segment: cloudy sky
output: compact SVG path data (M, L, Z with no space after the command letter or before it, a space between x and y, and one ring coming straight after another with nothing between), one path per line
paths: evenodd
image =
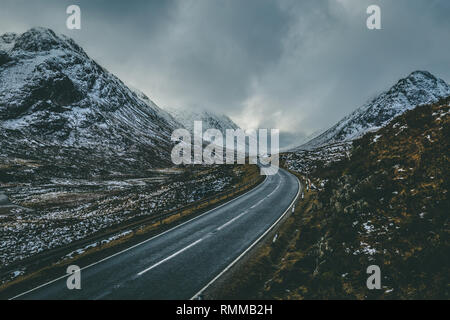
M11 31L20 33L34 26L43 26L71 36L98 62L127 83L142 90L161 107L206 109L227 114L243 128L278 128L282 133L282 145L299 144L302 138L320 129L325 129L378 93L391 86L400 78L415 70L427 70L449 82L450 78L450 1L444 0L202 0L127 1L0 0L0 33ZM68 30L66 26L66 7L71 4L80 5L82 15L82 30ZM368 30L366 26L366 8L374 3L381 7L382 30Z

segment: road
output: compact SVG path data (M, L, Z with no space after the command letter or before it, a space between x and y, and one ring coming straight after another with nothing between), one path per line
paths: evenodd
M105 259L81 269L81 290L68 290L66 283L67 279L64 275L58 279L15 297L17 299L190 299L237 259L269 229L285 212L298 194L300 186L296 177L285 171L280 169L277 174L268 177L262 184L245 194L229 202L161 234Z

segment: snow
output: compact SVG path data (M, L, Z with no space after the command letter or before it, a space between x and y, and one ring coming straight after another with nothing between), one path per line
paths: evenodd
M24 274L24 272L19 270L18 271L14 271L12 274L13 278L15 278L23 274Z
M114 235L106 239L95 242L85 246L85 247L75 250L66 255L63 259L63 260L70 259L76 256L80 255L84 253L88 250L92 248L98 247L98 246L110 243L110 242L121 238L127 235L133 233L131 232L133 231L130 230Z
M362 242L360 242L360 244L362 248L361 252L368 255L373 255L377 252L376 249L372 248L369 244Z
M367 222L365 222L362 224L366 232L367 234L368 232L368 234L373 232L375 229L375 227L369 223L371 222L369 221Z
M286 153L281 155L283 161L285 161L286 165L289 169L306 175L312 172L317 167L317 163L321 162L325 165L329 165L334 162L338 161L347 157L352 145L348 143L339 143L335 144L329 145L311 150L303 150L299 149L292 152ZM323 182L325 186L326 181Z
M380 135L375 135L374 139L373 137L373 142L376 143L380 137L383 137Z
M194 121L202 121L202 126L204 131L211 128L219 129L224 135L227 129L232 129L234 130L239 128L230 118L225 115L221 115L217 114L204 110L191 110L171 108L165 108L174 118L177 121L181 124L192 133L194 129Z

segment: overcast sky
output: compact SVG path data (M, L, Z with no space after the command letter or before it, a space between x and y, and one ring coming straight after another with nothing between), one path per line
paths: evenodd
M142 90L161 107L200 108L227 114L242 128L278 128L282 133L282 145L297 145L303 136L328 127L375 95L391 86L399 79L416 70L427 70L446 81L450 82L450 1L443 0L230 0L101 1L97 0L75 1L55 0L42 1L0 0L0 32L23 32L34 26L44 26L74 38L91 57L127 83ZM71 4L79 4L82 15L82 30L67 30L65 8ZM382 30L368 30L366 26L366 9L371 3L381 6Z

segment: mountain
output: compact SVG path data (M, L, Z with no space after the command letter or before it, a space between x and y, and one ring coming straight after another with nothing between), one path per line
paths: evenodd
M86 54L84 50L71 39L63 35L56 35L52 30L44 28L33 28L22 34L6 33L0 37L0 157L18 157L56 160L64 157L69 165L76 165L77 161L84 162L91 158L97 164L111 165L111 171L120 162L134 163L139 161L143 167L149 167L169 164L172 145L170 135L179 125L169 114L158 107L147 97L141 93L129 89L122 81L99 65Z
M211 112L203 110L192 110L169 108L165 108L173 117L177 121L183 125L188 130L193 133L194 125L194 121L202 121L202 126L204 131L211 128L218 129L225 135L227 129L232 129L234 130L240 127L232 121L228 116L222 114L218 114Z
M431 73L424 71L415 71L405 78L400 80L392 87L356 110L344 118L331 128L304 144L293 150L310 150L318 147L341 142L350 141L362 136L366 132L376 130L388 124L392 119L401 114L418 106L437 102L441 99L450 96L450 86L444 81L435 77Z
M190 131L192 135L194 131L194 121L202 121L202 128L203 132L209 129L218 129L222 133L224 141L225 144L226 129L232 129L234 130L239 129L239 126L232 121L229 117L223 114L219 114L211 112L204 110L189 110L185 109L165 108L177 122L183 125L183 127ZM235 147L245 148L248 152L248 147L250 142L250 138L246 138L246 142L243 145L237 142ZM205 143L209 143L214 141L206 139L204 135L203 139ZM254 139L253 142L257 142Z

